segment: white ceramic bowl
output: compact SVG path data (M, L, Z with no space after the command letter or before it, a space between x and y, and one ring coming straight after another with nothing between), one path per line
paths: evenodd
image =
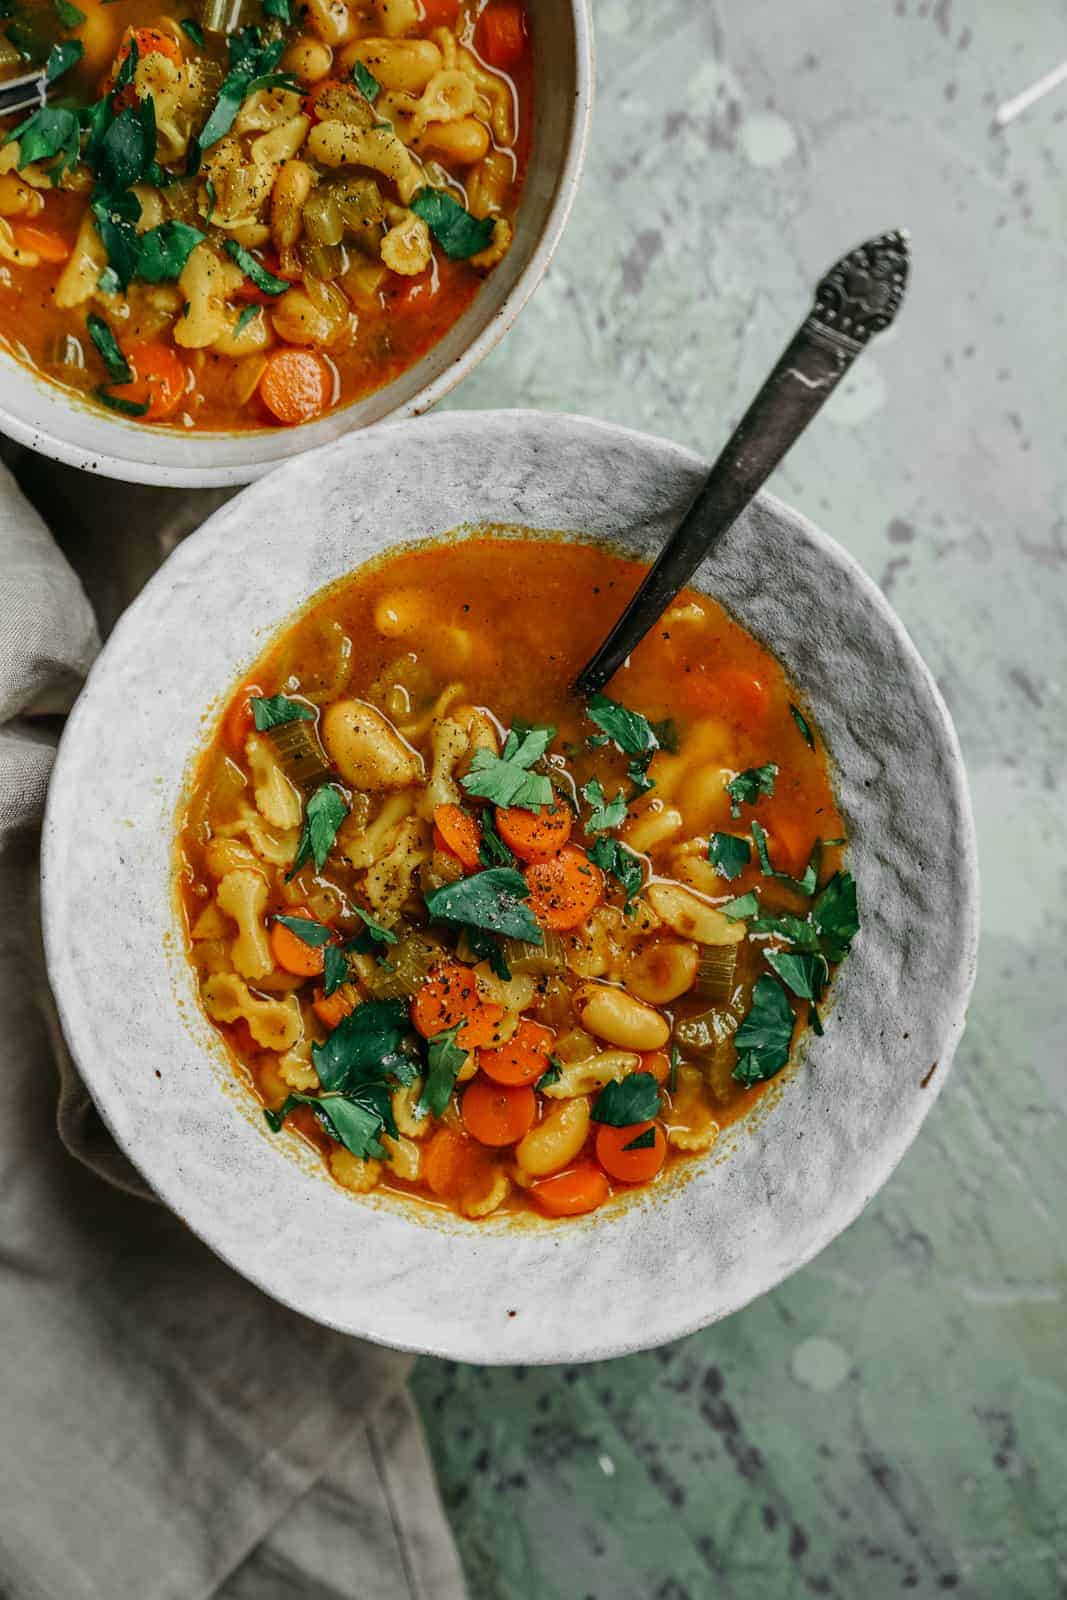
M392 1345L488 1363L599 1358L672 1339L734 1310L802 1265L852 1220L892 1171L942 1087L961 1028L976 961L976 873L972 820L956 738L931 678L879 590L834 542L777 501L763 497L732 529L696 580L778 655L810 700L835 764L864 925L839 974L824 1039L811 1039L771 1110L734 1130L691 1177L620 1209L562 1226L437 1219L391 1197L356 1198L335 1187L298 1139L270 1136L249 1094L237 1087L217 1036L199 1008L170 889L175 816L204 728L204 713L227 693L276 629L317 590L377 552L473 523L572 531L650 559L688 504L704 470L698 458L671 444L583 419L515 412L450 414L355 435L293 462L222 508L175 552L119 623L67 725L51 786L44 833L43 911L50 972L67 1040L112 1134L164 1200L222 1257L277 1298L318 1320Z
M257 479L280 462L386 418L406 418L427 411L475 368L510 328L546 272L566 223L579 183L591 115L593 86L592 31L587 0L538 0L534 7L535 133L513 244L504 261L487 279L467 311L425 357L384 388L307 426L240 433L200 431L190 434L142 425L73 398L70 393L42 379L0 349L0 430L28 447L67 464L126 481L184 487L242 484Z

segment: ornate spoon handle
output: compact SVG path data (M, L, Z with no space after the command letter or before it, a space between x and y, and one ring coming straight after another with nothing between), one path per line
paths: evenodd
M794 336L723 450L686 515L607 638L576 679L572 690L583 697L600 689L617 670L722 535L730 527L825 402L870 339L890 325L901 305L909 271L907 234L896 230L866 242L841 259L819 283L812 311Z

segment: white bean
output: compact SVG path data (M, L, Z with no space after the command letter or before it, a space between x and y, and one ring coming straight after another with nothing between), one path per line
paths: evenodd
M678 884L663 882L653 882L647 887L646 894L653 908L663 921L684 938L708 945L727 945L741 942L745 936L744 922L732 922L718 909L709 905L695 894Z
M667 1020L651 1007L622 989L591 982L580 984L574 994L572 1004L582 1026L600 1038L623 1049L641 1053L660 1049L667 1041L670 1030Z
M516 1160L522 1172L532 1177L542 1177L560 1171L576 1158L587 1137L590 1119L590 1103L586 1097L579 1096L554 1104L516 1146Z
M625 971L625 981L629 989L641 999L655 1005L664 1005L690 990L695 981L699 963L699 953L696 944L687 942L683 943L671 940L649 943L631 957Z
M323 715L321 729L325 749L344 780L356 789L369 790L401 788L419 781L423 774L423 765L418 753L403 741L388 721L375 707L359 700L342 700L331 705Z

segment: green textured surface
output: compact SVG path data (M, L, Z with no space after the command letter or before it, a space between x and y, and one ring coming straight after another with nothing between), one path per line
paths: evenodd
M898 224L913 229L915 279L899 328L866 357L772 486L842 540L890 594L940 683L956 719L972 778L983 865L983 953L967 1035L945 1092L899 1172L854 1227L801 1274L732 1319L670 1348L592 1368L489 1372L421 1362L416 1387L475 1600L667 1600L948 1593L1025 1600L1067 1595L1065 1332L1064 958L1067 543L1064 520L1065 87L1000 133L993 110L1067 55L1059 0L752 0L728 6L703 0L595 0L600 88L590 162L571 226L551 275L513 334L450 403L462 407L526 404L613 418L712 452L791 332L821 269L860 238Z

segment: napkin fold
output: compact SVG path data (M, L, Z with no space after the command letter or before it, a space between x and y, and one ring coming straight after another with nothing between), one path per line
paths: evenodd
M84 587L8 469L0 464L0 1315L6 1356L0 1370L0 1593L8 1600L226 1600L463 1600L465 1591L416 1413L405 1386L411 1358L328 1331L276 1303L224 1266L164 1207L109 1138L64 1046L44 972L37 886L40 817L60 724L99 646L97 624ZM226 495L146 490L89 478L5 445L4 450L79 566L108 627L169 549Z

